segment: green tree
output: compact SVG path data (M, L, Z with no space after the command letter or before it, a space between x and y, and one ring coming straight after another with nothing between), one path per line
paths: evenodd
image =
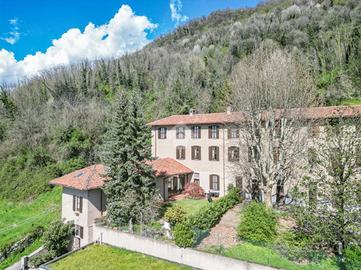
M142 113L140 110L140 101L138 96L134 94L128 97L122 93L118 98L114 110L114 114L108 130L105 135L103 145L101 151L101 158L103 163L107 168L106 176L109 180L105 183L104 190L107 197L107 201L108 217L110 222L120 226L129 222L144 222L144 216L142 212L137 210L147 208L151 210L156 207L155 203L149 204L154 201L155 193L155 180L152 168L148 161L151 159L150 144L150 131L144 122ZM124 198L128 197L130 193L133 199L127 198L129 203L125 203Z
M44 234L43 241L44 246L52 255L57 256L61 255L67 251L70 243L70 239L72 232L72 225L63 223L61 220L58 220L53 222L45 232Z

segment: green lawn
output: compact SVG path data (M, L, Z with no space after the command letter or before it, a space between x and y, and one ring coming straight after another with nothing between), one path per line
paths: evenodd
M269 248L265 247L257 246L250 243L244 243L225 249L222 253L222 255L246 261L253 262L260 264L288 270L335 270L339 269L331 259L323 261L319 264L314 263L310 264L300 264L293 262L282 256L275 251Z
M349 99L345 99L341 101L341 105L347 106L360 105L361 105L361 99L359 98L351 98Z
M70 255L59 261L49 265L50 268L54 270L96 270L100 269L113 270L156 270L160 269L175 270L190 270L191 268L175 264L138 253L133 252L104 245L93 245Z
M205 199L201 199L199 200L186 198L186 199L176 201L172 202L172 204L176 204L182 206L187 213L188 215L192 215L199 211L201 208L208 204L208 201Z
M15 202L0 201L0 248L7 243L20 239L33 230L38 226L43 226L45 227L53 220L60 217L61 199L61 188L56 188L49 192L44 193L34 200L27 202Z

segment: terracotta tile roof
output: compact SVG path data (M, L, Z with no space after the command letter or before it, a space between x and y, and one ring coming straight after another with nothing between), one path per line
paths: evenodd
M152 165L156 176L169 176L181 174L188 174L193 172L191 169L171 158L161 158L152 161Z
M246 114L241 112L233 112L229 113L223 112L225 113L193 114L195 115L174 115L151 122L147 125L154 126L164 126L181 125L204 124L226 124L238 122L247 120ZM361 116L361 106L332 106L328 107L316 107L293 109L291 109L287 112L292 116L297 116L301 115L305 119L322 119L342 117L354 117Z
M65 175L61 177L55 179L49 182L49 184L62 186L80 190L89 190L96 189L102 187L104 183L104 179L105 179L103 175L105 171L105 167L99 163L95 165L89 166L85 168L77 170L71 173Z
M200 124L229 123L233 123L238 121L243 117L241 113L234 112L230 113L214 113L204 114L182 115L174 115L154 121L147 125L154 126L177 125L185 125Z
M104 175L105 171L105 167L101 164L97 164L81 169L77 170L73 172L63 176L55 179L49 182L50 185L56 185L75 189L80 190L89 190L101 188L103 186L105 179ZM163 158L151 161L156 176L170 176L180 174L185 174L192 173L193 171L175 160L171 158Z

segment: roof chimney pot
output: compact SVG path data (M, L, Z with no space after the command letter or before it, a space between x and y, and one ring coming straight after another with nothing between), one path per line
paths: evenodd
M226 112L227 114L231 114L232 110L231 106L228 106Z
M191 108L189 111L189 115L192 115L190 116L197 114L197 111L195 109Z

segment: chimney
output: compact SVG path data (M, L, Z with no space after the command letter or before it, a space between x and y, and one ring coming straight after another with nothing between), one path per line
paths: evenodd
M227 106L226 114L227 112L227 114L231 114L232 110L231 106Z
M197 111L195 109L191 108L189 111L189 115L192 115L190 116L197 114Z

